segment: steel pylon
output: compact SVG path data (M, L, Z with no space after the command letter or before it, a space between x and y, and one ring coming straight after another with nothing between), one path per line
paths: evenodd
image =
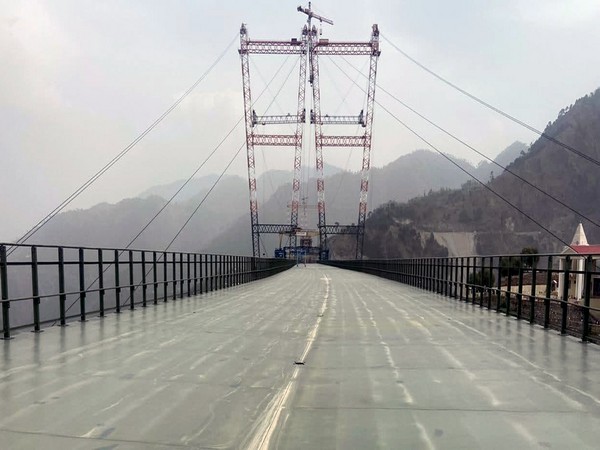
M328 254L327 234L356 234L356 257L361 260L367 208L375 87L378 58L380 54L378 26L373 24L371 38L368 42L334 42L320 38L320 32L311 20L333 24L331 20L313 13L309 2L309 8L298 7L298 11L308 15L307 23L302 30L301 37L288 40L250 40L245 23L240 28L240 44L245 118L250 207L252 234L253 256L260 256L260 233L279 232L285 228L289 233L291 246L295 248L301 185L302 143L307 118L305 104L307 73L312 90L313 108L309 116L314 133L316 160L318 223L320 256L326 259ZM250 81L249 54L285 55L298 54L300 59L298 101L295 115L258 115L253 108ZM321 111L321 92L319 80L319 56L351 56L370 56L369 79L366 108L356 116L337 116L323 115ZM259 223L254 146L289 146L295 148L292 186L290 226L278 224L271 225ZM327 226L326 218L323 147L359 147L363 148L358 218L357 225ZM363 133L356 135L323 135L323 125L351 125L362 125ZM275 125L296 124L295 134L261 134L256 132L256 125Z

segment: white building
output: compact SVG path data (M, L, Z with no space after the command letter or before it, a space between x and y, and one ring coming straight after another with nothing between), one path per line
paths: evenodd
M581 302L584 296L584 273L587 256L592 256L593 262L593 271L591 283L591 304L592 308L600 308L600 244L590 245L587 240L582 224L580 223L577 228L573 237L570 247L565 247L562 253L565 257L559 258L559 271L560 269L558 284L558 297L562 299L565 280L562 271L566 268L566 255L571 256L571 265L569 269L570 272L568 281L568 300L577 303Z

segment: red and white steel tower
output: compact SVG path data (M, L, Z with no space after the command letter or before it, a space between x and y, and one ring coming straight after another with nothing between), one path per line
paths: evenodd
M371 40L367 42L346 41L334 42L321 38L316 26L311 23L313 19L333 25L332 21L313 12L309 1L309 8L297 7L298 11L308 15L307 23L303 28L301 37L285 41L265 40L250 40L245 23L240 28L240 50L245 111L246 136L253 256L260 256L260 235L267 233L284 233L290 235L290 246L296 246L295 234L298 229L298 214L301 184L300 177L303 136L307 117L305 107L306 77L308 71L313 97L313 109L310 113L310 122L314 129L316 160L319 246L321 259L326 259L328 254L327 236L331 234L352 234L356 236L356 258L361 259L367 208L367 199L369 179L376 72L379 54L379 31L376 24L372 26ZM300 58L297 115L257 115L253 108L250 81L249 54L287 55L296 53ZM344 56L357 55L370 56L370 65L366 109L355 116L322 115L321 110L321 93L319 79L319 56ZM254 148L260 146L290 146L295 148L290 224L259 224L256 182ZM363 147L358 218L357 225L326 225L325 190L323 168L323 151L324 147ZM363 130L362 134L348 135L324 135L322 125L353 125L360 124ZM296 124L295 134L260 134L255 131L256 124L266 125Z

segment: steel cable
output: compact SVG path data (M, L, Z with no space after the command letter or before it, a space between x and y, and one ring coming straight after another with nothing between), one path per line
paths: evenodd
M137 137L104 166L85 182L41 220L32 228L16 241L17 245L25 242L35 234L67 206L121 159L158 125L186 98L190 95L222 59L236 40L238 34L219 55L215 61L210 66L177 100ZM9 248L9 256L17 247L13 246Z
M509 114L474 95L451 82L427 67L412 57L401 49L388 38L382 34L382 38L392 46L396 50L405 57L419 67L447 85L480 104L525 128L571 152L588 161L600 167L600 161L553 137L544 132L539 130L523 121Z

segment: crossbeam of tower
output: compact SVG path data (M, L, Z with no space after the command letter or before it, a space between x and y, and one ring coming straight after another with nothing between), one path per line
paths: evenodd
M303 139L307 118L314 129L314 140L316 156L318 224L320 259L328 259L327 238L329 234L352 234L356 236L356 258L362 258L366 215L372 141L372 131L377 63L380 54L379 43L379 31L376 24L372 26L371 39L367 42L352 41L334 42L320 38L319 31L312 21L333 25L333 21L317 14L312 10L310 2L308 8L299 6L296 10L307 15L307 22L300 37L287 40L250 40L246 25L242 24L240 31L240 46L245 118L253 255L260 256L260 234L286 232L290 237L290 246L295 247L298 228L298 212L300 201L300 176ZM249 58L250 54L277 55L299 54L300 62L297 109L296 114L278 115L259 115L253 108L250 78ZM319 56L349 56L369 56L370 64L366 111L361 110L357 116L332 116L321 113L321 92L319 76ZM326 219L323 147L363 147L358 218L357 225L327 226ZM257 200L255 158L254 151L256 146L287 146L295 148L290 219L290 224L260 224ZM363 133L354 135L324 135L323 125L360 125ZM296 124L295 134L262 134L255 131L257 125L277 125ZM307 73L312 90L313 110L307 116L305 106Z

